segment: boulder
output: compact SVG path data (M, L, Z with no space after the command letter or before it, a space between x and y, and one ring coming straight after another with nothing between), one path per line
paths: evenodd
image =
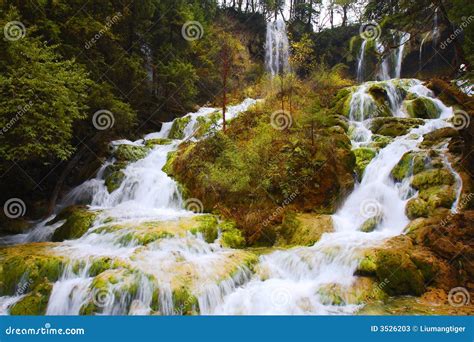
M407 134L411 129L423 124L423 120L417 119L406 118L386 117L380 117L372 119L370 130L375 134L392 137L395 137Z
M308 213L299 213L289 212L284 217L282 225L279 231L282 238L280 244L307 246L311 246L319 240L324 233L333 232L334 230L332 218L330 215L320 215Z
M425 97L418 97L411 100L405 100L403 104L406 111L410 118L433 119L438 118L440 114L440 111L433 101L429 98Z
M66 208L53 220L48 223L51 224L64 220L66 222L54 231L52 238L52 241L59 242L66 240L77 239L83 236L92 226L99 213L100 212L87 210L87 207L81 206L72 206Z
M116 146L113 155L119 162L133 162L137 161L146 157L149 152L149 148L144 146L140 146L127 144L123 144Z

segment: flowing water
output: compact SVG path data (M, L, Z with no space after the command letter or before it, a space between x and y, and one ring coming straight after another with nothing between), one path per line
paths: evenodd
M92 228L80 239L61 242L53 248L54 253L65 255L75 261L65 268L59 280L55 282L47 308L47 315L78 315L90 302L103 308L101 314L123 314L138 315L159 314L170 315L183 313L185 309L176 305L172 290L176 274L190 275L196 285L191 290L198 303L200 314L348 314L356 312L361 306L347 295L358 279L354 274L364 249L381 243L387 238L401 234L409 221L405 214L405 203L415 194L408 183L397 184L390 178L390 172L406 152L416 150L424 134L449 125L446 120L452 115L452 109L447 107L417 80L405 81L407 91L413 95L430 98L438 108L440 115L438 119L426 120L424 124L397 138L379 152L366 168L361 181L333 216L334 232L324 234L315 245L274 252L260 257L254 274L245 266L237 263L230 276L222 277L222 270L232 266L232 261L242 252L222 247L217 240L213 243L207 243L199 233L160 239L144 246L134 239L125 239L139 224L192 218L197 215L185 209L177 184L162 170L169 152L176 150L179 144L193 138L199 117L205 117L215 112L215 108L202 108L198 112L188 114L190 119L185 129L184 139L154 147L146 157L128 165L124 170L125 177L119 188L111 193L107 191L104 180L105 169L115 160L108 160L99 171L96 177L72 190L58 209L74 203L90 203L89 209L100 212ZM353 147L368 145L372 140L372 134L368 128L376 106L373 99L368 93L370 82L360 85L354 92L351 103L350 121L356 132L353 136ZM127 265L127 270L109 269L102 273L122 280L110 283L104 288L95 287L94 261L98 258L111 258ZM35 241L48 241L58 225L48 226L42 221L29 233L6 239L3 243L14 244ZM389 94L391 111L394 116L405 116L401 99L394 80L381 83ZM143 146L147 140L168 137L173 123L165 123L160 132L150 134L135 142L124 140L113 142L113 149L122 144ZM8 308L23 296L19 294L14 297L0 297L0 314L8 314ZM229 118L234 117L254 104L255 100L248 99L239 105L229 108ZM359 230L362 224L370 218L378 218L378 223L374 232L366 233ZM344 300L336 306L330 299L332 291L338 292ZM103 230L111 220L123 227L118 230Z
M360 83L364 81L364 59L367 40L364 39L362 42L357 62L357 81Z
M269 71L272 76L283 74L289 71L289 43L287 35L285 22L281 20L267 23L265 50L265 63L267 71Z

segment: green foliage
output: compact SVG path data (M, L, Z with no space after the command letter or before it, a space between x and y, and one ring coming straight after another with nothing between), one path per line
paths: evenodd
M73 132L73 124L78 120L86 118L87 89L91 84L84 69L73 60L62 60L55 48L46 45L38 39L27 36L20 40L12 41L5 40L0 43L2 51L2 58L0 62L0 69L4 71L0 76L0 125L3 129L0 139L0 157L5 160L28 161L34 160L45 163L57 159L65 160L75 151L72 144ZM8 22L18 17L18 12L10 11L0 23L2 27Z

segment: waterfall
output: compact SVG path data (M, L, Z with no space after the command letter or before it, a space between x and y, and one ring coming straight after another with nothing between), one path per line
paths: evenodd
M401 73L402 67L404 49L406 44L410 39L410 34L405 32L401 32L403 33L399 33L399 45L397 50L396 61L396 66L395 71L394 78L399 78L401 77ZM405 36L407 38L404 40Z
M436 8L435 11L433 19L433 47L436 48L437 48L438 43L440 35L439 22L438 14L439 10L439 8Z
M289 43L286 31L286 26L283 20L278 20L276 21L267 23L265 50L265 63L267 71L271 73L272 77L281 74L288 72L290 68L289 65Z
M358 57L357 70L357 80L359 83L364 81L364 62L365 50L367 42L368 41L364 39L362 42L360 49L360 52Z
M409 221L405 213L406 202L416 195L408 181L394 183L390 172L406 152L416 151L425 134L450 125L446 122L453 114L453 110L434 97L432 92L417 80L391 80L382 82L366 82L354 90L350 104L349 122L356 132L352 137L353 147L366 146L373 142L370 126L377 105L370 94L370 86L374 84L386 90L392 116L404 117L402 102L405 96L429 98L439 110L439 119L425 120L423 125L412 129L405 135L394 138L392 142L382 148L367 166L361 180L332 217L334 231L323 235L313 246L276 251L260 257L254 274L245 266L238 266L228 277L223 277L221 270L229 265L236 251L221 246L218 240L208 243L200 233L171 236L143 245L127 237L139 229L140 224L192 218L198 215L185 209L176 182L161 170L170 152L174 152L181 143L192 139L199 119L208 117L219 109L203 107L197 112L187 114L183 139L173 139L169 145L155 145L144 158L128 164L123 171L125 176L120 187L111 193L106 190L104 178L105 170L114 160L106 161L96 177L75 188L65 199L62 206L90 199L90 210L100 210L100 214L88 231L82 237L56 244L53 251L59 255L67 255L72 262L64 268L60 277L54 284L47 307L47 315L76 315L89 305L100 305L102 314L117 315L182 314L183 310L176 306L172 285L178 269L189 275L193 284L192 293L202 314L351 314L360 309L362 304L352 301L347 295L360 278L354 275L362 254L366 249L380 245L384 240L401 234ZM98 272L119 280L114 282L98 281L106 286L102 288L95 288L96 276L93 265L97 258L117 261L127 268L111 268ZM152 133L137 141L120 140L112 143L113 148L125 144L144 147L149 139L168 138L173 123L164 123L160 132ZM24 296L18 295L11 297L0 297L0 314L8 314L8 308ZM248 99L238 105L229 107L229 119L255 104L256 100ZM44 240L43 230L51 235L50 227L41 222L27 241ZM360 228L367 219L377 218L378 222L373 232L362 232ZM327 293L328 289L340 291L341 301L337 306ZM445 157L444 162L456 177L457 195L459 200L461 181ZM108 230L111 221L121 229ZM401 83L405 94L401 96L397 90Z
M429 31L428 34L427 32L421 42L419 52L419 68L421 71L422 67L422 59L423 47L425 40L429 37L430 33Z

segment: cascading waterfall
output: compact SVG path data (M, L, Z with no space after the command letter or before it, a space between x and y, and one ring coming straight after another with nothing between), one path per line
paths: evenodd
M394 51L390 51L382 60L377 74L377 78L382 81L388 80L394 78L400 78L401 74L404 54L405 45L410 39L410 34L406 32L395 31L392 35L392 39L394 43L398 45L397 49ZM376 43L376 48L379 54L383 54L385 52L385 48L383 44L378 41Z
M267 71L273 76L283 74L289 71L289 43L287 35L285 22L281 20L267 23L265 50L265 63Z
M403 55L406 43L410 40L410 34L406 32L401 32L403 33L399 33L399 45L397 50L396 65L395 71L394 78L400 78L401 76L402 65L403 59Z
M364 62L365 50L367 42L368 41L364 39L362 42L360 49L360 52L358 57L357 70L357 80L359 83L364 81Z
M354 274L363 251L401 233L409 221L405 214L405 205L415 194L408 181L396 184L390 176L391 171L405 153L416 149L424 134L449 125L446 120L454 113L417 80L394 80L379 83L388 93L392 116L406 116L395 82L404 81L406 91L413 96L429 98L439 110L439 119L425 120L424 124L397 138L381 150L366 168L361 180L332 218L335 232L324 234L318 242L310 247L300 247L261 256L254 275L245 267L238 267L231 277L224 278L216 271L228 266L235 250L222 247L218 242L207 243L200 234L188 234L183 237L175 236L157 240L144 246L133 239L126 239L136 224L194 217L195 214L182 208L182 202L176 183L161 170L165 164L168 153L175 150L180 143L193 137L198 118L207 116L215 112L215 108L201 108L198 112L188 114L189 121L184 130L184 138L167 145L156 145L146 157L130 164L124 170L125 177L119 188L109 194L104 183L104 171L114 160L107 161L99 171L96 178L88 181L73 190L64 200L62 206L89 201L91 210L101 212L93 225L82 238L61 242L52 250L60 255L67 255L73 262L64 269L60 278L54 284L47 308L47 315L80 315L85 306L101 301L102 314L120 315L181 314L181 310L174 301L171 286L176 269L183 267L192 276L196 286L193 291L201 314L348 314L356 312L361 306L346 295L359 279ZM366 146L372 142L370 122L377 107L368 89L375 82L368 82L361 85L354 91L350 105L350 122L354 129L352 146ZM104 272L113 277L121 275L125 280L108 284L106 288L94 288L94 263L97 258L108 258L129 266L126 270L108 269ZM114 142L114 147L123 144L142 146L150 139L168 138L173 123L165 123L160 132L150 134L135 142L123 140ZM42 223L23 237L24 241L46 241L55 229ZM8 308L23 296L0 297L0 314L8 314ZM230 119L256 102L248 99L241 104L228 109ZM376 228L371 232L364 232L360 230L366 219L377 218ZM337 290L343 302L336 305L328 297L329 290ZM104 230L110 220L122 227L118 230ZM129 290L130 285L139 284L134 291ZM457 183L459 197L462 184Z

